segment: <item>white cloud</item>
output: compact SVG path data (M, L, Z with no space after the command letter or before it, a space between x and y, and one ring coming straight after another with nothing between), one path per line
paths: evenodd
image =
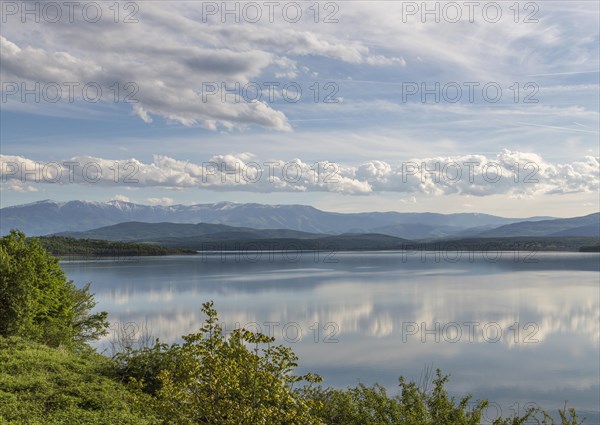
M28 193L36 192L39 190L38 189L31 185L25 184L17 180L11 179L6 183L7 185L8 190L18 193L25 193L30 192Z
M359 165L347 165L323 161L310 163L297 158L287 160L257 157L251 153L216 155L201 163L195 163L157 154L151 163L144 163L134 158L121 160L82 156L46 163L19 156L0 155L2 181L8 183L8 189L12 190L25 184L49 183L96 185L106 187L146 187L178 190L195 188L219 191L272 192L327 192L351 195L366 195L385 192L391 192L437 196L454 194L480 197L500 194L515 198L560 194L597 192L600 187L600 159L589 155L582 160L569 163L552 163L544 160L539 154L504 150L494 156L465 155L413 158L395 163L379 160L367 161ZM150 202L167 205L173 201L169 198L150 198Z
M171 205L175 202L174 201L173 199L169 197L163 197L159 198L148 198L147 200L149 205L162 205L166 206Z
M203 98L199 94L203 82L236 82L243 85L255 79L290 79L298 77L298 58L318 57L346 63L372 65L405 65L404 59L393 55L376 54L360 40L338 35L335 26L310 25L304 20L296 25L285 23L246 25L223 24L219 21L204 23L198 15L199 7L187 3L165 7L145 2L136 16L138 22L130 25L105 18L94 24L76 18L74 22L21 22L18 16L10 16L3 24L3 35L0 39L3 56L1 75L3 81L35 83L78 82L82 86L90 82L98 83L102 90L101 100L106 104L115 98L114 82L120 85L119 101L134 91L123 87L128 83L135 84L136 91L130 98L138 101L129 105L136 116L148 124L156 116L188 126L200 125L206 128L244 128L252 124L282 131L292 130L287 117L275 106L261 102L222 102L219 96ZM56 110L57 105L42 101L37 110ZM10 108L22 108L17 100L4 105ZM76 98L81 99L81 93L75 90Z
M123 61L116 62L107 54L100 54L91 60L69 53L50 51L28 46L22 48L4 37L0 37L0 46L3 52L1 75L4 82L17 84L19 88L16 95L8 95L6 105L22 103L22 85L29 89L40 83L41 102L35 102L40 106L52 107L53 103L46 100L58 98L64 102L74 99L79 102L88 93L88 103L96 103L96 98L106 103L115 102L130 104L134 113L146 123L153 122L152 114L189 126L211 121L225 126L254 124L283 131L290 131L291 127L283 113L262 102L223 102L220 95L202 96L198 93L206 82L234 81L244 84L272 62L273 56L266 52L257 51L237 52L225 49L208 49L192 46L185 48L170 49L158 46L146 54L138 53L137 58L128 64ZM77 84L71 93L65 83L71 82ZM44 96L44 88L52 88L49 95ZM57 85L61 95L54 95ZM115 82L120 90L117 95ZM91 88L83 94L86 86Z

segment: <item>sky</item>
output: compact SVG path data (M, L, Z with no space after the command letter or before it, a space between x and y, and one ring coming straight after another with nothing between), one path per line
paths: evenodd
M544 1L530 2L392 2L388 1L208 2L197 1L77 2L1 1L0 52L0 145L1 208L45 199L105 201L113 199L157 205L209 203L221 201L311 205L329 211L479 212L511 217L584 215L600 210L600 142L599 3L595 1Z

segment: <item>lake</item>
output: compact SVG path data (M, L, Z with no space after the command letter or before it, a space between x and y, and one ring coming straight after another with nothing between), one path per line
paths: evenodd
M108 311L115 327L124 326L129 330L146 327L152 335L166 342L180 341L179 337L197 329L202 322L201 303L212 299L228 330L240 325L275 336L278 342L291 346L300 358L300 372L311 371L323 375L326 385L341 387L363 383L379 383L396 393L399 375L418 381L426 368L438 368L451 375L449 388L456 396L468 393L491 401L485 417L489 420L518 411L522 413L532 403L551 410L563 406L566 400L588 419L587 424L599 424L600 376L600 256L596 253L457 253L453 254L384 252L310 253L251 253L135 258L130 261L62 261L67 276L79 285L91 282L100 309ZM106 340L98 346L106 350Z

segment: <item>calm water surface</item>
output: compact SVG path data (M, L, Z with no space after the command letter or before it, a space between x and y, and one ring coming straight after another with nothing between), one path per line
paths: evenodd
M487 413L489 419L525 410L529 402L548 408L562 407L566 400L588 418L587 424L599 424L600 376L600 258L599 254L547 253L528 254L499 253L485 257L465 253L458 258L412 255L396 252L369 252L365 253L307 254L295 259L272 253L265 255L188 256L139 258L132 261L62 262L68 277L80 285L90 281L100 309L107 310L113 323L146 324L153 335L171 343L181 336L197 329L203 318L199 305L212 299L228 329L240 325L274 334L279 342L292 346L300 358L301 370L320 373L328 385L343 387L359 383L380 383L395 393L399 375L418 380L424 368L431 365L451 375L450 391L457 394L473 393L476 398L488 398L492 404Z

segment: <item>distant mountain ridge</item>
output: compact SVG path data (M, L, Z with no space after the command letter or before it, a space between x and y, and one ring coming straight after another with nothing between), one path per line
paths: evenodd
M284 238L305 239L322 237L327 235L303 232L286 229L257 229L205 223L192 224L182 223L164 223L126 222L81 232L61 232L56 235L80 239L94 239L114 241L137 242L161 242L168 239L183 239L205 237L220 240L256 239L277 238Z
M128 222L82 232L64 232L55 236L41 237L46 240L66 239L73 241L72 245L99 245L103 242L108 243L134 244L139 243L157 247L206 252L233 251L239 252L254 251L295 251L300 250L333 252L342 251L378 250L438 251L442 250L453 251L459 250L472 251L490 250L511 251L517 250L533 252L538 251L578 251L583 247L591 246L600 241L598 237L545 236L482 238L477 237L453 239L444 239L426 242L409 240L379 233L347 233L336 235L309 233L285 229L257 229L237 227L216 224L156 223Z
M487 231L479 233L477 236L482 237L504 237L527 236L556 236L565 237L572 236L576 237L581 236L600 236L600 213L595 213L580 217L535 221L524 221L506 225Z
M127 222L82 232L65 232L55 235L59 237L75 238L72 240L105 241L124 243L135 243L142 242L167 247L205 251L242 249L247 250L267 249L272 250L304 249L309 250L364 250L368 249L377 250L402 249L406 246L414 246L413 241L388 235L369 233L364 234L348 233L337 235L310 233L284 229L255 229L203 223L196 224L176 223L155 223ZM44 239L51 239L55 236L51 236Z
M462 213L454 214L383 212L349 213L326 212L307 205L266 205L253 203L241 204L226 202L211 204L152 206L114 200L105 202L72 201L60 202L46 200L0 209L0 234L6 234L12 228L18 228L30 236L51 234L63 232L84 231L126 222L136 222L157 223L161 222L180 223L205 223L257 229L287 229L301 232L334 234L351 233L375 233L410 239L434 239L448 237L474 235L486 230L527 220L532 221L544 220L550 217L508 218L476 213Z

